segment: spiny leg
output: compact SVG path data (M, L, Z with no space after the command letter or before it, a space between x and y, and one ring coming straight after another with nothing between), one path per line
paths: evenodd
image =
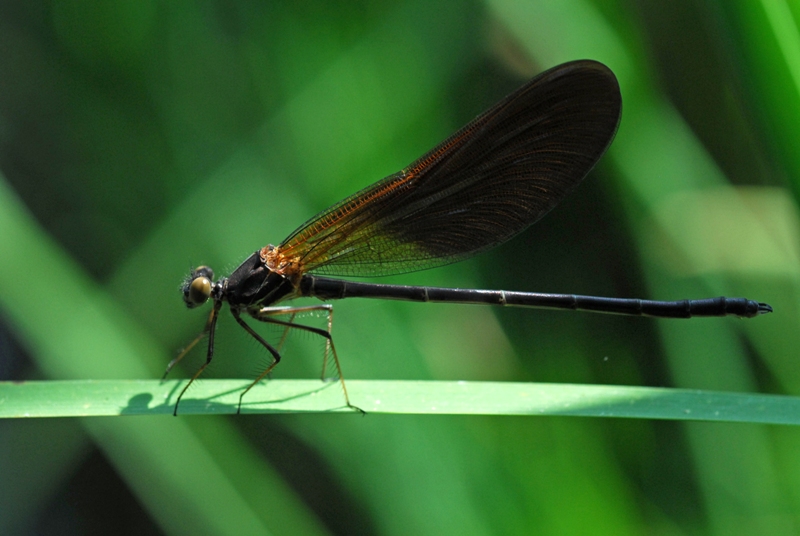
M326 371L332 346L332 339L331 334L332 326L333 306L329 304L322 304L318 305L294 307L292 306L270 307L265 307L259 310L250 313L252 317L262 322L273 323L278 323L267 319L266 317L285 315L291 315L285 327L281 340L278 346L279 352L286 339L291 327L314 332L312 327L294 323L294 319L298 313L317 311L326 311L327 315L327 335L324 336L326 340L321 377L322 381L326 381ZM337 364L337 373L341 378L341 371Z
M273 355L273 361L247 388L240 394L237 414L241 413L241 406L244 395L273 370L280 361L281 357L280 353L271 345L267 342L246 323L240 316L239 311L231 307L231 311L237 323L259 342L263 346Z
M191 384L198 378L211 362L214 350L214 339L216 322L218 317L218 313L223 302L220 300L214 302L214 306L211 312L205 328L177 357L170 362L164 375L163 380L170 371L207 332L209 335L209 340L206 361L183 388L177 398L174 408L173 415L177 416L178 406L182 397Z
M367 413L363 410L350 402L337 353L333 341L330 331L332 327L332 307L329 303L320 305L301 307L266 307L258 311L251 312L251 316L260 321L264 322L302 330L322 336L326 339L326 351L325 360L327 363L328 355L328 347L333 356L335 365L347 406L363 414ZM315 311L313 310L324 310L328 311L328 331L310 326L275 319L270 317L283 314L295 314L298 312ZM266 373L263 373L256 382L264 377ZM267 370L268 373L274 366L274 365ZM323 380L324 378L324 365L323 367Z
M286 326L284 330L280 340L277 346L276 351L280 354L284 345L289 332L290 327ZM260 375L258 380L257 378L256 383L266 375L274 368L274 363L269 369L266 374ZM296 313L291 313L291 316L289 320L290 323L293 323ZM252 333L249 329L247 333ZM289 314L288 312L281 314ZM252 385L247 389L249 390Z
M280 354L287 338L290 329L287 325L284 330L280 340L277 346L276 351ZM288 322L293 323L296 313L292 313ZM260 375L258 379L263 379L264 375ZM274 364L273 366L270 368L274 368ZM257 383L260 380L256 380Z
M287 325L284 330L281 338L277 347L278 352L282 351L283 346L287 338L290 329ZM288 321L290 323L294 323L294 319L296 315L296 312L292 312L290 317Z
M215 319L219 308L215 305L212 309L208 319L204 328L189 344L182 349L176 357L169 362L161 379L163 382L170 372L193 348L202 338L208 334Z

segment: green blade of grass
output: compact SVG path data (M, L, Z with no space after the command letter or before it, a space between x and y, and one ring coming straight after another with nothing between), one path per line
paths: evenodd
M352 402L369 414L430 414L576 416L786 424L800 424L800 398L787 396L647 387L507 382L479 382L351 380L348 385ZM53 417L172 414L175 397L185 380L173 380L163 383L153 380L98 380L78 381L0 382L0 417ZM354 412L346 406L338 383L312 380L275 380L254 387L243 400L242 413L309 413ZM180 414L236 414L240 393L249 384L249 380L206 380L195 383L179 407Z

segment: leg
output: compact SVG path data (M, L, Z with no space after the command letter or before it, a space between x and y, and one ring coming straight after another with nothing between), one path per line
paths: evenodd
M215 328L218 315L222 302L220 301L215 301L214 305L205 328L178 356L169 363L164 375L162 381L170 371L196 344L207 332L209 335L209 341L206 361L183 388L177 398L174 409L173 415L177 416L178 406L182 397L190 385L198 378L211 362L213 356Z
M244 395L273 370L280 361L281 357L279 352L274 347L268 343L247 324L240 316L238 310L232 308L231 311L237 323L259 342L263 346L273 355L273 361L247 388L240 394L239 403L237 410L238 415L241 411L241 406Z
M326 339L326 348L323 366L323 381L329 353L333 355L336 371L342 387L347 406L364 414L363 410L350 403L340 364L330 331L332 327L332 307L329 303L320 305L300 307L266 307L259 310L250 312L252 317L263 322L278 325L285 326L284 339L289 328L295 328L322 336ZM293 323L294 316L299 312L315 311L326 310L328 314L328 331L319 328ZM292 315L289 321L278 320L272 317L287 314ZM269 369L258 378L256 382L260 381L274 367L274 363Z
M284 331L280 340L277 348L279 352L282 350L283 346L284 345L289 332L290 327L285 327ZM296 315L296 313L292 313L288 321L289 323L293 323Z
M290 328L295 328L322 335L326 340L325 350L321 375L321 379L325 382L325 375L332 346L332 339L331 335L332 325L333 306L329 304L323 304L319 305L295 307L290 306L284 307L265 307L249 314L261 322L285 325L285 329L277 349L280 350L284 344ZM321 330L312 327L294 323L295 316L300 313L314 311L327 311L327 333L321 333ZM291 315L288 321L283 322L268 318L281 315ZM337 371L338 377L341 377L341 371L337 365Z
M200 340L213 329L216 321L216 317L219 309L215 304L211 312L204 328L187 346L183 348L175 358L170 361L162 377L162 381L165 380L167 376L174 367L176 365L187 355Z

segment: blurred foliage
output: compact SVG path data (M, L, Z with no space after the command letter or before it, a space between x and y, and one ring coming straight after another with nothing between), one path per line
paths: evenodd
M336 304L334 333L347 378L507 380L645 385L799 394L797 195L800 191L800 7L787 2L590 2L318 2L290 3L35 1L0 4L0 277L0 361L3 378L157 378L172 355L202 327L207 311L186 312L175 290L192 265L211 264L221 275L265 243L278 241L326 205L404 166L534 73L564 61L586 57L605 62L619 75L624 101L622 125L609 154L575 194L524 235L474 261L392 279L397 282L670 299L736 294L771 303L777 312L765 318L671 321L551 312L347 300ZM0 534L256 534L796 534L800 528L800 431L782 427L565 418L305 415L251 417L145 418L0 422ZM211 377L254 377L267 359L228 317L222 319ZM312 378L319 370L321 343L301 335L292 339L275 377ZM196 351L184 374L203 359Z

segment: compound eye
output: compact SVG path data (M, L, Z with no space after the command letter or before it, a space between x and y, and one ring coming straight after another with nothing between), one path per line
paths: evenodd
M212 288L212 284L208 277L198 276L192 280L185 294L185 301L189 307L195 307L204 304L209 299Z

